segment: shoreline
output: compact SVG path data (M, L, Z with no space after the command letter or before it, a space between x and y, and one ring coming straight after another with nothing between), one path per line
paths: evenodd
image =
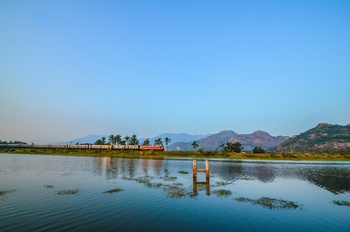
M198 158L238 159L243 160L277 160L281 161L285 160L298 161L350 161L350 153L338 154L315 153L311 154L307 153L275 153L277 154L269 153L234 153L210 151L146 151L124 150L85 150L63 149L41 149L19 148L8 148L4 149L0 149L0 153L13 154L51 155L72 156L97 157L133 158L154 159L179 158L187 158L191 159Z

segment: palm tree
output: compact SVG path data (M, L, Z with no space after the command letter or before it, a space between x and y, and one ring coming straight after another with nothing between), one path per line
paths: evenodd
M130 136L125 136L124 139L126 144L128 145L130 140Z
M195 141L190 145L196 150L197 149L199 145L198 145L196 141Z
M164 139L166 146L168 152L168 149L169 151L168 146L171 140L169 137L166 137L165 140Z
M150 142L148 138L143 142L143 144L141 145L145 146L149 146L150 144Z
M108 143L111 145L115 145L116 143L115 137L112 133L108 138Z
M117 144L121 144L122 138L122 136L118 134L118 135L115 136L115 141Z
M163 143L161 138L159 138L155 140L154 143L155 147L157 144L159 146L163 146Z
M107 144L106 143L106 139L107 138L103 137L101 139L103 145Z
M136 135L134 134L133 134L130 139L130 143L128 144L133 145L138 145L139 143L139 142Z

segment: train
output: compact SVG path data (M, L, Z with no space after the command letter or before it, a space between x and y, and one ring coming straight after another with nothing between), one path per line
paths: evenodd
M34 144L0 144L0 148L29 148L50 149L70 149L101 150L145 150L160 151L164 151L164 147L162 146L150 146L152 145L147 146L143 145L97 145L85 144L87 145L82 144L72 145L50 144L46 145Z

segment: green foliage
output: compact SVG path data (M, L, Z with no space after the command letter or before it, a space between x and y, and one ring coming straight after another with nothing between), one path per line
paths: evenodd
M253 149L253 153L265 153L265 150L259 146L260 147L256 147Z
M168 149L169 151L168 146L171 140L169 137L166 137L165 140L164 139L167 149L167 151Z
M134 133L130 138L129 145L139 145L139 142L136 135Z
M28 144L26 142L18 141L8 141L10 142L0 140L0 144Z
M350 201L340 200L336 200L332 202L335 203L333 204L340 206L350 206Z
M239 153L243 150L242 144L238 142L233 143L229 142L226 142L224 149L224 151L230 152L234 152Z
M111 189L104 192L105 193L111 194L114 193L123 191L123 189L119 188L114 188L116 189Z
M213 192L216 196L221 197L227 197L233 193L229 190L226 190L220 189L218 190L214 190Z
M100 139L96 140L94 144L97 145L106 145L106 139L107 138L103 137Z
M150 144L150 140L147 138L143 143L142 145L145 146L149 146Z
M183 174L189 174L189 172L183 170L179 170L181 171L178 171L178 173Z
M239 202L245 202L257 205L260 205L266 208L273 209L295 209L303 207L294 202L281 199L278 199L266 197L262 197L256 200L248 198L241 197L239 198L234 199Z
M161 138L157 138L154 142L154 145L157 146L163 146L163 142Z
M73 190L61 190L57 192L57 195L73 195L78 193L80 191L77 189Z
M17 190L8 190L4 191L0 191L0 196L4 196L10 193L12 193L16 191Z
M199 146L195 140L191 145L194 149L197 149Z

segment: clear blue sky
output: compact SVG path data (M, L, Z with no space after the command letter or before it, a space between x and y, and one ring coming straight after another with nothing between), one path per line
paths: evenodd
M0 139L44 143L65 141L90 134L115 134L128 135L135 134L139 137L152 137L164 132L199 134L216 133L222 130L233 130L238 133L251 133L257 130L263 130L273 135L291 135L298 134L323 122L344 125L350 123L350 1L342 0L240 1L162 1L150 1L24 0L0 0Z

